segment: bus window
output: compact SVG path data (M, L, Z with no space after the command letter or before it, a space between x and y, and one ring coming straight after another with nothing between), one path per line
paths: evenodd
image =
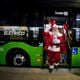
M80 14L77 14L76 17L76 27L80 27Z
M37 46L35 45L39 46L40 43L43 43L43 35L42 37L43 33L43 27L29 27L29 44L33 45Z
M80 14L76 14L76 19L72 21L74 22L72 23L76 23L74 24L73 25L72 31L73 33L73 43L78 43L76 44L77 46L80 41Z
M0 29L0 40L6 40L4 41L9 40L23 40L28 39L28 28L24 26L1 26Z
M73 42L80 42L80 28L73 28L73 36L74 34L73 38Z

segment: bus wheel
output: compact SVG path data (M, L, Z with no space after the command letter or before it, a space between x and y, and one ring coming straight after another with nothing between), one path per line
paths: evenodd
M28 54L26 53L24 52L26 51L20 50L16 50L9 52L9 53L7 57L7 61L8 65L18 67L25 67L28 66L26 67L30 66L30 58Z
M27 60L25 56L21 54L16 54L15 56L14 54L13 61L13 65L16 66L22 66L26 65Z

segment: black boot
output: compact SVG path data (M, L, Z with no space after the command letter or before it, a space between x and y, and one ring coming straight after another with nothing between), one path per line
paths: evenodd
M55 68L57 71L59 67L59 63L55 63Z
M55 69L58 70L59 66L55 66Z
M52 69L49 69L49 73L52 73Z

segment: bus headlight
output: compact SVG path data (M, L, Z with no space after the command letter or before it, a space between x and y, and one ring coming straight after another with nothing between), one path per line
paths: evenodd
M41 62L41 59L37 59L37 62Z

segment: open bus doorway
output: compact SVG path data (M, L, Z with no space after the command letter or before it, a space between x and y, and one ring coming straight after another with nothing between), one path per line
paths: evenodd
M69 22L70 24L70 19L68 15L68 12L64 12L65 14L66 15L62 15L62 12L58 12L60 13L56 12L56 14L50 15L45 16L44 19L44 32L46 27L47 28L49 29L50 25L51 27L50 22L51 20L55 20L57 25L58 25L58 29L60 32L61 33L64 35L65 33L65 39L64 43L60 43L59 45L61 45L60 48L60 56L59 67L62 67L67 68L65 67L69 68L71 65L71 38L70 40L71 36L70 34L71 32L70 27L71 29ZM48 62L48 56L46 51L44 50L44 53L46 57L46 62L45 60L46 65L50 64ZM45 49L45 45L46 45L45 41L46 41L44 36L44 49ZM61 51L61 46L63 46L63 48ZM66 45L66 50L64 50L65 48ZM56 15L57 13L57 17ZM60 17L60 15L61 15L61 16Z

